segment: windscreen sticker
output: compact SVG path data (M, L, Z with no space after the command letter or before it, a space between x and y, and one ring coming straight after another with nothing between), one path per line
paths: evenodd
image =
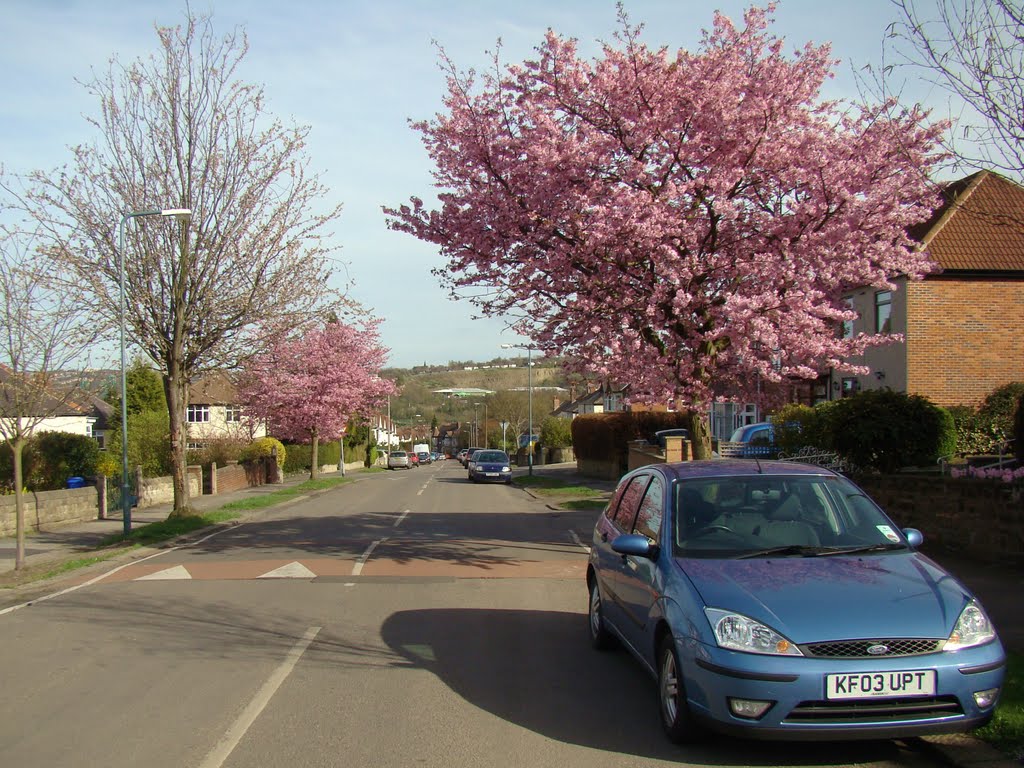
M898 544L900 540L896 532L888 525L878 525L877 528L888 540Z

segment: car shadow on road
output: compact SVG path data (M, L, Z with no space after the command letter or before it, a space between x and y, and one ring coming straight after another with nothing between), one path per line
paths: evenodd
M398 612L385 619L381 638L410 667L429 670L468 702L500 718L554 740L615 753L696 764L729 766L842 765L899 760L905 746L894 741L871 741L837 744L758 742L712 735L695 745L679 746L669 743L660 728L654 681L623 650L601 653L588 646L585 615L561 612L487 609L430 609Z

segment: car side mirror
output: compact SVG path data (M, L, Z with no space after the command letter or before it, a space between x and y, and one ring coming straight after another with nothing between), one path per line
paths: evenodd
M924 543L924 536L920 530L913 528L907 528L903 529L903 533L907 540L911 548L917 549Z
M626 534L618 536L613 542L611 546L612 550L619 554L626 556L633 556L654 559L657 557L658 549L657 545L652 544L646 536L635 534Z

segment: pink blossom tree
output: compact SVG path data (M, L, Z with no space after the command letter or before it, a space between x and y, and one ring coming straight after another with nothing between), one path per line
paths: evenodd
M853 317L842 296L856 286L892 287L896 276L922 277L931 262L906 236L907 228L927 216L936 202L927 181L942 126L927 127L918 108L894 113L891 104L854 107L820 99L820 88L835 65L828 47L807 45L789 58L768 31L772 9L747 11L742 29L718 13L696 52L651 50L639 40L641 30L621 15L621 30L593 62L580 59L575 42L549 31L533 60L484 73L462 73L442 54L449 87L442 112L432 121L415 123L433 160L438 210L413 197L410 205L385 209L390 227L438 245L448 263L436 272L456 297L468 296L486 315L513 315L516 329L545 350L569 356L575 367L630 385L633 400L673 404L692 413L697 456L711 455L707 411L714 398L754 400L771 388L756 386L795 377L816 377L824 367L856 371L845 359L893 336L839 337L839 323Z
M387 396L396 392L394 382L380 377L379 373L387 358L388 350L380 345L375 325L359 328L338 322L330 322L324 328L306 332L300 336L283 339L270 347L268 352L251 360L243 374L239 390L248 416L265 422L277 437L296 442L310 442L312 446L311 480L318 476L318 446L320 441L341 438L350 419L355 415L368 413L381 404Z

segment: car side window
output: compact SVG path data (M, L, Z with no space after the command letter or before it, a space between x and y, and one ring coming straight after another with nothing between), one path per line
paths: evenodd
M660 529L663 515L664 489L661 477L653 476L640 505L633 532L646 536L653 544L657 544L660 537Z
M640 475L631 479L629 483L623 491L614 515L613 521L618 528L625 532L632 532L644 491L650 479L649 475Z

